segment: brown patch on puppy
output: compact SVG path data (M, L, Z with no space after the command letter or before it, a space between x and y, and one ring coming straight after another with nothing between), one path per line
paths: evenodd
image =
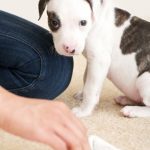
M130 21L130 26L126 28L122 36L121 43L120 42L120 47L122 51L122 53L126 55L127 54L134 53L132 52L136 53L136 57L135 57L139 72L139 76L145 72L147 71L150 72L150 22L148 22L139 18L134 16Z
M128 20L130 16L130 13L124 10L117 8L115 8L115 24L118 28L119 27L124 24L124 22Z
M91 0L86 0L89 4L92 11L93 11L93 7L92 2Z
M56 32L61 26L61 23L59 18L55 12L51 11L52 12L47 12L48 18L48 24L52 32Z
M40 0L38 5L39 13L39 21L45 9L46 5L49 1L50 0Z

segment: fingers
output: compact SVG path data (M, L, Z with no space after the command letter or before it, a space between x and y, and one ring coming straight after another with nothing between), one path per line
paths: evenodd
M47 103L47 105L42 108L40 108L42 113L40 120L42 119L43 120L40 124L40 128L42 125L42 134L40 132L40 134L38 133L40 136L39 138L43 140L40 142L42 142L49 145L56 150L89 150L89 147L87 135L87 130L84 126L82 122L74 115L64 103L58 102L50 102L52 103ZM43 133L44 134L42 138L41 136L42 135Z
M39 141L48 145L51 145L49 146L55 150L69 150L64 140L61 140L63 139L59 137L59 136L52 132L48 132L46 133L40 134L40 140Z
M62 103L61 106L60 110L62 114L63 111L65 117L66 115L70 121L71 123L72 121L72 124L76 125L78 129L79 130L83 133L87 134L87 130L84 125L79 118L76 117L65 104Z
M75 148L75 149L88 150L90 149L89 146L87 135L87 130L81 121L70 111L67 107L62 105L63 107L60 109L59 114L60 112L59 116L61 116L62 121L63 119L63 123L62 125L64 126L62 130L63 131L62 133L59 129L58 133L62 135L58 135L61 136L68 144L68 141L70 146L71 144L71 150ZM68 134L68 138L66 137Z
M87 129L84 125L79 118L77 118L71 111L69 119L72 121L70 122L72 122L77 126L78 130L79 130L86 135L87 135Z
M86 138L87 135L83 132L82 131L78 125L77 126L75 122L71 120L73 118L69 118L63 115L62 114L61 119L64 121L59 123L60 124L61 124L63 128L66 128L64 129L69 130L67 131L71 133L69 134L73 134L76 138L78 140L82 142L84 142Z
M76 132L77 133L79 134L77 135L81 134L85 136L83 137L87 136L87 129L86 128L79 118L77 118L68 108L65 112L63 109L63 114L61 110L59 112L62 118L63 120L64 118L64 126L65 126L71 129L71 130Z
M82 150L82 144L80 140L76 137L76 135L71 132L70 131L69 129L61 126L58 126L55 132L56 132L57 135L64 141L65 141L65 144L66 142L68 146L68 150L79 150L77 149Z
M88 139L83 143L83 150L91 150Z

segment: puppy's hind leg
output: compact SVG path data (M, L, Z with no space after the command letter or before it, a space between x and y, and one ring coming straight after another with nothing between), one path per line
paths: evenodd
M119 96L115 98L114 97L115 102L120 105L124 106L129 105L139 105L142 103L138 103L132 100L125 96Z
M124 116L131 117L150 117L150 73L148 72L146 72L142 74L137 80L136 85L140 95L143 103L146 106L128 106L124 107L121 111L124 115Z

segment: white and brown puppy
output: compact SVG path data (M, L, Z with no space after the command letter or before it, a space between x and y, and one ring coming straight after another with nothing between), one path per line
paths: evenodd
M85 75L85 83L82 92L79 92L75 97L79 99L83 99L81 106L72 110L79 116L85 116L90 115L95 106L99 101L99 99L104 80L107 76L126 96L116 97L116 102L123 105L130 105L134 104L136 105L143 104L143 106L126 106L122 109L122 113L126 116L131 117L146 117L150 116L150 23L132 15L129 13L113 6L112 0L40 0L39 5L40 18L46 6L47 6L48 22L53 38L55 47L57 52L62 55L69 56L77 55L83 52L83 54L87 59L87 65Z

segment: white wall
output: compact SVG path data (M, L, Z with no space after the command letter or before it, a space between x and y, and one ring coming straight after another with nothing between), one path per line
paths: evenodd
M143 18L150 21L150 0L114 0L115 5L125 9L131 12L135 15Z
M0 10L2 10L12 13L16 15L24 18L33 22L42 26L46 28L48 28L46 20L47 20L47 18L46 13L45 13L40 21L38 21L39 16L38 11L38 1L40 0L0 0Z
M38 21L38 7L37 9L38 1L40 0L0 0L0 10L2 10L13 13L17 15L27 19L33 22L41 25L47 28L46 16L46 12L40 21ZM136 15L146 19L149 20L150 20L150 0L114 0L115 5L130 11L131 12Z

